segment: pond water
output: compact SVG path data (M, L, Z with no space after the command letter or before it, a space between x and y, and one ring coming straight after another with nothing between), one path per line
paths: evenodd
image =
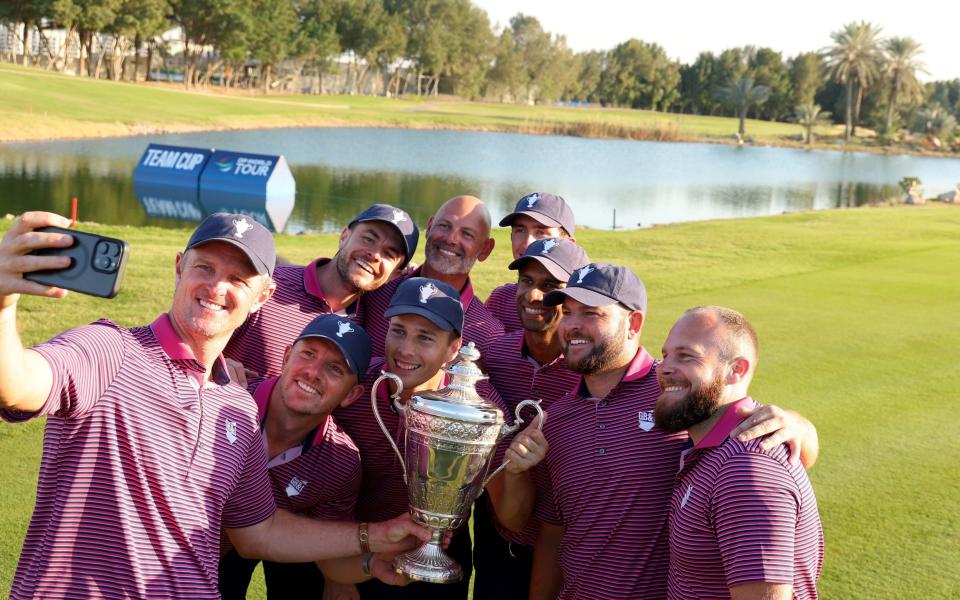
M69 212L70 198L79 197L80 219L98 222L179 227L189 226L188 219L150 217L134 193L133 169L149 142L285 155L297 181L296 203L285 225L285 232L337 230L369 203L385 202L404 207L422 225L444 200L458 194L475 194L486 201L496 220L511 211L517 199L531 191L550 191L563 195L572 206L579 224L603 229L645 227L661 223L775 214L791 211L844 207L879 202L901 195L896 182L906 175L921 178L928 196L951 190L960 179L960 160L711 144L661 143L493 133L364 128L299 128L227 132L215 132L59 142L0 144L0 210L12 213L35 209Z

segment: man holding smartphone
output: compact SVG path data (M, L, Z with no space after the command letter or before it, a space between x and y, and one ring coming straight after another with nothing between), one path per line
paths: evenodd
M245 390L229 379L221 353L236 328L272 297L275 250L270 232L244 215L213 214L201 223L175 262L176 284L171 309L146 327L124 328L106 320L70 330L32 349L24 349L16 327L17 302L21 293L58 298L66 292L25 279L24 272L68 267L69 257L30 255L36 249L70 247L70 234L35 232L43 226L69 227L69 219L49 213L31 212L17 218L0 243L0 417L12 423L47 416L36 504L12 586L11 598L165 597L217 598L217 568L221 526L241 555L283 562L303 562L407 548L431 535L407 517L363 527L350 522L323 522L278 510L272 496L255 405Z

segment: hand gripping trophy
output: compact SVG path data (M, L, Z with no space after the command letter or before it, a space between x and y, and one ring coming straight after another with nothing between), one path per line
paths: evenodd
M503 437L515 433L523 423L520 413L524 406L533 406L539 414L541 427L546 417L537 401L525 400L516 407L514 425L506 425L502 410L478 394L475 385L486 377L475 364L481 355L471 342L460 350L460 359L445 369L449 376L449 384L441 390L414 395L405 405L399 401L403 383L396 375L385 372L375 381L371 394L374 415L401 462L413 518L432 529L433 535L430 542L396 557L393 564L395 570L413 580L437 583L452 583L463 579L463 568L443 551L441 544L445 530L458 528L463 524L475 499L491 479L507 466L508 460L487 476L495 448ZM392 379L397 387L392 402L405 423L404 450L402 455L379 414L376 401L378 386L387 378Z

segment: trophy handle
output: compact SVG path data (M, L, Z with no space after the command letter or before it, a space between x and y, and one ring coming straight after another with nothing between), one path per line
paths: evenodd
M371 389L371 403L374 415L376 420L397 456L401 464L405 484L408 484L407 479L406 466L403 457L396 444L391 434L382 420L379 413L377 399L377 392L379 385L386 379L392 379L397 386L397 390L391 399L398 411L403 411L403 406L398 402L403 389L403 385L401 380L397 375L385 371L381 371L381 375L375 381Z
M540 405L541 400L535 400L527 399L519 403L515 410L515 420L513 425L503 425L503 431L505 435L511 435L517 432L524 422L521 416L522 409L526 406L531 406L535 408L540 418L538 429L542 430L544 424L546 419L546 415ZM491 480L505 468L511 462L508 458L484 480L482 487L486 487Z

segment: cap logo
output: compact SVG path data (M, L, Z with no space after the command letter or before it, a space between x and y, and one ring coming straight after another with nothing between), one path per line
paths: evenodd
M391 220L394 224L398 224L406 220L405 213L401 210L393 209L393 215Z
M544 255L548 254L554 247L558 245L557 241L553 239L548 239L544 242L541 254Z
M539 193L534 193L526 197L527 204L527 208L532 208L540 199Z
M436 296L446 296L432 283L428 283L419 287L419 303L426 304L429 299Z
M235 228L234 237L242 239L245 232L253 228L253 225L244 219L234 219L232 222Z
M577 284L583 283L584 279L587 275L596 269L588 265L577 271L578 275Z
M344 333L351 333L355 332L350 323L348 322L338 321L338 332L336 333L337 337L342 338Z

